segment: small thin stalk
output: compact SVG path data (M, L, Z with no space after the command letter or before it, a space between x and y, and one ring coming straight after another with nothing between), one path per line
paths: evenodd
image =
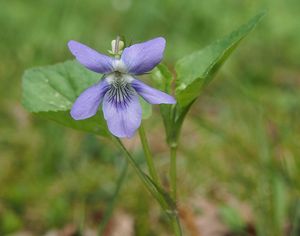
M132 156L123 144L119 138L113 137L113 141L115 141L115 143L123 152L128 162L135 171L136 172L140 179L144 184L144 185L147 189L155 198L164 210L168 209L168 205L167 204L160 194L157 194L156 191L155 187L153 185L153 180L142 171Z
M180 224L179 219L178 217L173 217L172 222L172 226L175 236L182 236L182 232Z
M141 123L139 130L139 134L143 149L147 164L150 176L151 176L154 182L158 185L159 185L159 180L157 172L154 165L153 159L149 146L146 135L144 129L143 125Z
M121 173L120 174L117 180L117 182L115 190L113 194L112 199L106 209L104 213L104 216L98 228L98 236L100 236L104 235L104 231L111 217L117 201L121 188L125 182L124 180L126 179L125 177L127 173L128 167L128 162L125 162L122 167Z
M172 145L170 148L170 179L171 191L171 195L174 201L176 202L177 194L177 162L176 158L177 152L177 145Z
M164 199L163 200L162 196L156 194L151 183L143 172L139 167L131 155L120 140L119 138L113 137L113 141L115 141L115 144L123 151L128 162L133 168L136 172L147 189L155 198L166 213L169 211L168 206ZM177 212L175 215L170 216L170 218L175 236L180 236L183 234L182 233L178 216Z

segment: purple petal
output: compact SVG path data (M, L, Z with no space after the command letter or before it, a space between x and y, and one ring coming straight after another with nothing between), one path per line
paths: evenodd
M77 120L81 120L86 119L93 116L97 113L98 109L99 106L105 94L109 87L107 82L103 79L102 81L90 87L83 92L79 96L74 103L70 113L73 119Z
M107 122L108 128L112 134L120 138L130 138L134 135L136 130L137 130L141 123L142 115L142 110L137 94L133 94L124 104L124 101L119 103L111 100L107 92L104 97L103 104L103 109L104 117Z
M153 69L162 59L166 41L163 37L159 37L154 39L141 43L133 45L124 49L123 53L121 58L127 67L128 72L134 74L142 74L147 72Z
M90 48L85 45L75 41L72 40L68 42L68 45L69 49L79 62L87 68L95 72L102 73L104 74L109 73L112 71L112 67L113 59L110 57L102 54Z
M148 102L152 104L175 104L176 102L176 100L171 96L161 91L155 89L136 79L131 82L131 85L138 93L140 95Z

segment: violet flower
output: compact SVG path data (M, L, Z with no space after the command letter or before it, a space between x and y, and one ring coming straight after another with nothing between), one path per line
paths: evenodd
M70 113L74 120L82 120L94 116L97 112L100 105L102 103L103 114L107 122L108 128L112 134L120 138L129 138L133 136L141 123L142 115L142 109L140 104L138 95L151 104L172 104L176 103L175 99L171 96L165 93L155 89L136 79L136 75L140 75L150 71L162 60L165 46L165 39L160 37L141 43L135 44L129 47L125 48L121 55L114 57L104 55L78 42L71 40L68 44L69 49L79 62L84 66L92 71L104 74L103 78L96 84L83 91L74 103Z

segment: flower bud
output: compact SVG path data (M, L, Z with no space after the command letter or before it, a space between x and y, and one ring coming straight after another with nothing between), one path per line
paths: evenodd
M116 40L112 40L111 44L112 48L113 55L114 54L120 54L122 50L124 47L124 42L122 41L118 38Z

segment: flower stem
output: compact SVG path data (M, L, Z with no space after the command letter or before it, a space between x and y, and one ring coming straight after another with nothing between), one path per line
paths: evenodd
M139 134L143 149L147 164L150 176L151 176L154 182L158 185L159 185L159 180L157 172L155 168L152 155L150 151L149 145L147 140L143 125L141 123L139 130Z
M172 143L174 144L170 145L170 178L171 192L171 196L173 199L176 205L177 199L177 157L177 142L176 144ZM178 215L172 222L175 235L178 236L182 235L179 219Z
M176 159L177 151L177 145L171 145L170 148L170 179L171 191L171 195L174 201L176 202L177 194L177 173L176 175L177 169L177 163Z
M153 195L167 215L169 216L175 236L180 236L182 235L181 228L176 208L174 212L174 207L171 209L162 192L162 190L158 185L154 183L154 181L147 176L139 167L131 155L120 140L119 138L113 137L113 141L115 141L116 145L123 151L128 162L133 168L140 178L149 192ZM171 214L167 214L172 210Z
M147 189L156 199L160 204L163 209L168 209L168 205L167 204L162 197L158 190L159 186L157 186L151 178L142 171L132 156L128 151L119 138L114 137L114 139L113 139L118 146L123 152L128 162L132 167L135 171L141 180L144 184Z
M182 236L182 232L181 227L179 220L179 219L178 217L174 217L172 220L172 226L175 236Z

